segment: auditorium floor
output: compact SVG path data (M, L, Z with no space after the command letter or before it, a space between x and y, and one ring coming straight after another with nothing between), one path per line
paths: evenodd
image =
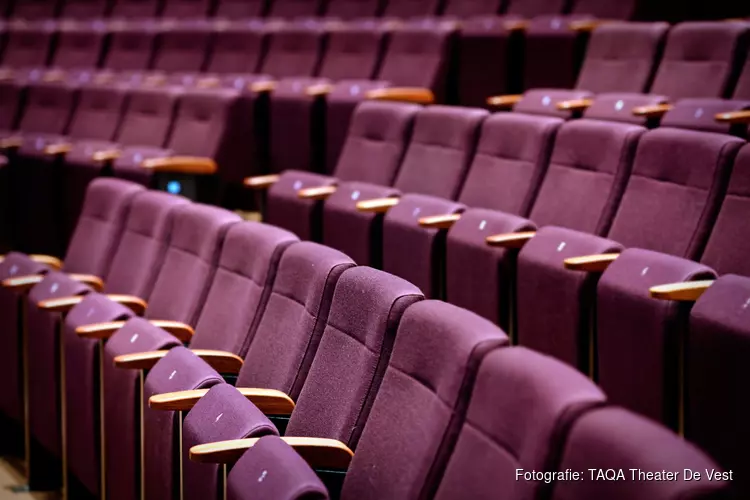
M58 498L54 493L37 493L21 492L17 493L12 491L12 488L23 483L23 476L20 470L15 467L4 458L0 458L0 500L54 500Z

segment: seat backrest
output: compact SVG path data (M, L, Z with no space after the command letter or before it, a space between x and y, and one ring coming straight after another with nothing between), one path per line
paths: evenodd
M344 482L342 496L349 498L427 498L430 487L441 475L464 419L479 365L488 353L508 344L508 337L492 323L458 307L440 301L423 301L408 308L401 322L390 361L364 431ZM411 413L407 418L396 417L403 410Z
M596 409L580 417L572 426L557 471L563 473L567 470L582 471L583 480L559 481L555 483L551 500L590 500L604 498L615 500L634 500L646 498L657 500L669 500L679 498L704 499L719 498L719 494L727 491L728 481L711 481L707 476L707 471L719 470L712 460L696 447L680 438L669 430L644 418L617 407ZM597 472L609 470L623 471L624 480L615 481L597 480ZM669 471L672 478L659 481L646 481L646 472ZM684 477L687 470L699 472L699 476Z
M161 11L162 0L117 0L114 4L111 15L114 18L132 18L132 19L156 17Z
M105 43L106 33L104 24L99 22L92 22L85 25L61 26L57 39L55 52L51 64L56 67L70 69L80 69L95 68L99 66Z
M108 0L65 0L60 11L60 17L72 19L93 19L105 17L109 12L110 4L113 3Z
M162 11L162 17L166 18L181 19L197 19L204 18L212 14L213 7L215 0L166 0L165 5Z
M536 16L548 14L563 13L570 2L567 0L509 0L506 7L506 14L527 18L531 18Z
M266 51L268 42L267 33L259 23L234 23L215 31L210 59L207 68L208 73L242 73L251 74L256 73L259 69Z
M742 64L742 66L740 74L732 95L734 99L750 99L750 51Z
M735 83L738 55L744 49L747 26L739 22L685 22L674 27L668 35L663 57L660 63L650 92L667 96L674 100L690 97L729 97Z
M669 25L665 23L613 23L605 24L594 31L591 37L583 64L576 84L577 88L597 93L608 92L630 92L639 93L646 92L650 87Z
M216 15L217 18L235 19L258 18L264 15L267 2L264 0L219 0Z
M548 168L529 218L540 226L554 225L600 235L607 234L631 173L637 146L646 129L637 125L603 122L595 120L584 119L567 122L559 130Z
M436 94L436 102L441 102L445 96L449 62L454 35L453 28L445 26L422 27L412 26L393 30L377 79L389 82L394 86L406 86L430 88Z
M289 247L299 240L292 233L279 228L264 224L247 222L235 225L228 231L217 268L191 342L191 347L221 350L241 354L245 337L253 335L259 319L265 308L271 287L276 277L280 260Z
M337 439L354 449L367 419L390 357L398 326L405 310L412 304L424 298L414 285L392 275L366 267L356 267L343 272L334 293L330 314L316 354L286 431L287 436L311 436Z
M355 79L364 80L373 78L378 70L384 46L386 32L378 27L364 28L351 26L332 30L328 38L326 51L318 75L332 80Z
M746 257L750 249L750 236L746 222L750 216L750 147L744 145L736 158L729 181L728 190L710 234L706 248L701 258L701 262L716 270L720 275L728 273L750 276L750 265Z
M142 88L131 90L128 99L127 110L123 119L117 135L117 142L124 145L162 147L166 142L180 95L180 93L163 90Z
M3 65L10 67L42 67L46 65L54 35L54 30L50 24L32 23L28 25L8 25L7 30L7 38L3 55Z
M30 86L27 93L27 99L23 116L19 124L19 129L25 132L60 135L65 133L71 116L75 109L77 98L77 92L74 87L63 83L45 82L39 82Z
M134 196L144 190L142 186L122 180L102 178L96 180L89 184L84 201L82 210L69 244L64 261L64 271L70 273L82 273L93 274L106 280L111 261L117 248Z
M336 18L344 20L352 20L376 17L380 12L382 4L382 0L329 0L326 9L326 17Z
M212 33L210 29L203 27L179 26L162 31L158 37L157 48L152 66L154 70L169 72L201 72L206 63L209 47L212 37Z
M145 70L151 66L157 37L157 31L151 27L140 27L134 24L123 24L112 28L109 45L104 63L104 67L111 70Z
M550 155L558 129L564 121L559 118L527 115L520 113L497 113L487 118L482 125L478 145L458 200L470 207L492 209L523 216L528 214L548 166Z
M262 72L277 78L307 76L314 76L319 68L324 37L324 32L319 25L293 25L279 30L270 34L268 51L263 63Z
M516 481L516 471L548 471L557 466L556 454L563 443L569 427L581 413L604 402L605 396L597 386L578 371L554 359L521 347L494 350L486 356L481 364L473 389L466 418L434 498L438 500L453 498L490 498L498 491L504 491L508 498L537 498L544 484L541 480ZM481 462L472 458L482 456Z
M385 186L393 183L410 140L415 116L422 108L416 105L404 103L393 103L374 101L364 101L356 109L335 172L336 177L342 181L361 181Z
M498 14L506 2L502 0L447 0L443 12L443 16L465 18L483 16L492 16Z
M25 101L26 92L22 85L17 82L11 81L0 81L0 130L10 131L15 129L20 119L25 106Z
M612 19L624 20L633 19L636 14L638 5L643 0L574 0L570 13L580 15L588 15L603 19L611 20Z
M704 249L710 229L714 222L726 187L733 160L744 141L737 138L719 134L676 129L667 127L649 131L640 139L631 176L607 237L629 247L636 247L693 259L699 258Z
M694 305L691 312L689 333L687 337L685 364L685 438L699 446L714 458L725 471L747 470L750 465L750 457L743 450L744 444L750 442L750 434L744 417L749 409L743 382L748 374L747 356L750 352L749 306L747 300L750 295L750 280L745 276L730 274L719 277ZM750 491L750 479L735 472L732 483L736 498L746 497Z
M454 200L460 190L470 163L473 157L482 123L489 114L481 109L440 106L430 106L419 112L415 118L414 131L396 180L393 186L405 193L425 194Z
M11 17L19 19L25 19L29 20L36 19L48 19L56 16L59 0L23 0L21 1L16 1L12 10Z
M175 214L171 239L158 275L148 301L149 305L146 315L149 319L162 319L167 318L192 325L196 324L214 276L218 262L229 228L241 220L239 216L221 208L199 204L189 204Z
M266 17L282 18L282 19L305 18L315 17L321 13L323 2L320 0L272 0Z
M148 298L163 261L172 231L176 211L190 202L187 199L158 191L144 191L136 194L133 198L126 222L109 270L104 291L108 293L132 295L143 298Z
M74 138L91 139L98 139L110 142L114 138L126 109L128 93L126 89L121 87L102 85L91 83L82 86L79 92L78 104L70 124L67 135Z
M349 257L333 249L311 242L303 242L294 245L282 256L278 272L265 307L254 334L248 335L235 351L241 353L245 361L238 377L237 386L242 387L260 387L279 390L296 400L302 389L328 320L335 288L342 274L355 265Z
M433 16L438 14L438 9L441 3L439 0L390 0L386 6L383 15L384 17L401 18L401 19L423 17Z

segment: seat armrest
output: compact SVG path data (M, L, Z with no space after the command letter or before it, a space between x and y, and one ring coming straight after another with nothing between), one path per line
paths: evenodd
M577 99L562 101L556 104L557 109L562 111L581 112L588 108L593 104L593 99Z
M256 93L269 93L273 91L277 86L277 82L273 81L259 81L261 82L256 82L249 84L249 90Z
M157 172L180 173L190 175L212 175L216 173L218 166L212 158L184 156L175 156L164 158L154 158L145 160L141 163L141 167L150 170Z
M189 325L178 321L162 320L150 320L151 324L166 331L178 339L181 343L188 343L192 338L195 332L193 328Z
M600 26L607 23L612 21L601 19L589 19L585 20L572 21L569 25L569 29L576 32L583 33L589 33L593 31Z
M635 116L643 117L649 119L659 119L663 117L667 112L674 107L670 104L656 104L658 105L641 106L634 108L632 112Z
M198 79L196 83L196 87L202 89L210 89L219 87L221 82L219 78L215 77L204 77Z
M0 149L10 149L19 148L23 143L22 137L17 137L13 136L15 137L11 137L0 139Z
M195 349L191 351L203 360L218 372L224 374L237 374L242 366L242 358L234 354L220 351ZM151 368L170 351L164 350L158 350L117 356L114 361L116 367L127 369L137 369L146 370Z
M507 233L488 236L485 241L490 247L498 247L512 249L521 249L530 240L535 236L536 232L534 231L525 231L527 232Z
M745 111L738 111L722 113L715 114L715 120L722 123L727 123L732 125L741 124L750 124L750 110Z
M407 102L425 105L431 104L435 102L435 98L434 94L430 89L414 87L392 87L390 88L374 89L367 92L366 95L367 99L374 100L394 101Z
M298 196L300 199L317 200L315 201L325 200L337 191L337 186L321 186L319 187L314 187L310 188L302 189L298 191Z
M487 98L487 105L503 110L510 110L522 99L523 95L518 94L516 95L506 95L492 96Z
M318 85L313 85L306 88L305 93L307 96L314 97L322 97L330 94L333 89L333 85L329 84L316 84Z
M49 156L63 155L68 153L72 149L72 145L68 143L59 143L57 144L53 144L49 145L44 148L44 153Z
M248 177L243 180L244 186L254 189L267 189L279 181L280 176L276 174L270 174L272 175L267 175Z
M361 201L356 204L356 209L363 212L380 213L386 213L391 208L397 205L400 200L396 197L390 197L386 198L381 198Z
M446 214L435 216L423 217L419 219L419 225L424 228L433 229L441 229L445 230L449 229L461 218L461 214Z
M71 274L66 275L71 279L89 286L93 289L98 292L102 290L104 286L103 280L99 277L94 275L86 274L71 273Z
M321 438L295 437L282 437L283 440L305 459L310 466L317 469L347 470L354 454L349 447L337 440ZM191 460L200 463L206 463L233 464L240 458L245 451L255 445L259 438L232 440L198 445L191 448L189 454Z
M110 337L125 325L126 321L114 321L110 322L105 322L83 325L76 328L76 334L81 337L86 338L102 340L107 339Z
M503 24L503 28L508 31L524 31L528 28L529 24L530 24L528 20L520 19L518 20L511 20L507 21Z
M62 261L56 257L48 255L40 254L32 254L28 256L34 261L48 266L54 270L60 270L63 265Z
M650 288L650 293L651 297L662 300L666 300L686 302L696 302L703 294L714 282L713 280L702 280L700 281L682 282L665 285L655 286Z
M566 269L580 271L601 273L605 271L609 265L617 259L619 255L618 253L609 253L607 254L601 254L569 258L564 260L564 266Z
M269 389L247 388L236 388L240 393L266 415L291 415L295 405L292 399L286 394L280 391ZM200 389L153 395L149 400L149 406L155 410L178 411L188 411L207 393L209 389Z
M74 307L84 300L85 296L78 295L45 300L38 303L37 306L41 309L53 312L61 312L66 313ZM142 299L134 296L112 294L107 296L108 300L124 305L132 310L135 314L139 315L143 314L147 306L146 302Z
M44 279L44 275L39 274L37 275L31 275L19 276L12 278L8 278L2 281L2 286L20 293L23 293L29 290Z
M102 162L114 161L121 156L122 152L116 149L110 150L103 150L93 153L92 158L93 161Z
M147 370L151 368L169 352L168 350L161 350L157 351L151 351L136 353L115 356L114 363L116 367L124 369Z

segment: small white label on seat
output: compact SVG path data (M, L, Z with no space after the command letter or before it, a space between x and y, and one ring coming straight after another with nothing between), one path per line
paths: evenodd
M648 267L646 267L642 270L641 275L641 276L645 276L648 272L650 268Z
M177 371L175 370L170 374L169 379L170 380L172 380L175 375L176 375Z
M217 422L222 418L223 414L224 413L220 413L217 417L216 416L215 423L219 423Z
M134 333L131 338L130 341L131 345L133 343L138 339L139 335L138 333Z
M18 270L18 266L17 265L14 265L10 268L9 273L10 275L14 275L16 274Z
M360 191L356 190L352 193L351 198L353 200L358 200L360 196Z
M267 470L263 470L261 474L258 479L258 481L259 483L263 481L266 477L268 473L267 474Z
M479 230L484 230L486 226L486 220L482 220L479 225Z
M415 208L413 212L413 216L416 217L417 217L420 212L421 212L421 208Z
M545 106L549 106L550 102L551 102L551 98L548 96L544 96L542 100L542 104Z
M557 250L559 252L561 252L566 246L566 242L562 242L558 245Z
M622 110L624 106L624 101L622 100L618 100L615 104L615 109L618 111Z
M55 283L52 284L50 288L50 293L55 293L59 288L59 284L55 282Z

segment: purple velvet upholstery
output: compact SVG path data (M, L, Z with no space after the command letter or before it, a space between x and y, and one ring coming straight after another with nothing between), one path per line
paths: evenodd
M103 17L109 13L110 2L106 0L65 0L62 5L60 11L60 16L75 19L95 19Z
M750 266L746 258L748 254L748 239L745 235L747 215L750 201L748 197L750 193L750 148L744 146L736 158L732 173L729 182L728 190L700 261L716 270L719 274L730 273L750 276Z
M573 99L571 100L583 99L592 97L592 92L585 90L559 90L552 88L538 88L524 93L522 99L512 108L516 112L539 115L552 116L557 116L562 118L566 118L571 114L566 111L561 111L556 108L556 103L564 100Z
M649 119L632 114L634 108L642 106L652 106L665 103L669 101L668 97L654 94L626 93L603 93L595 96L592 105L585 110L583 117L593 119L629 123L647 126L653 125Z
M613 262L602 275L597 288L597 345L599 384L608 395L611 401L676 429L678 424L678 399L680 370L679 346L685 330L687 308L676 302L654 300L649 293L650 287L663 284L713 278L716 274L705 266L683 259L645 250L627 249Z
M685 412L685 437L705 450L726 470L741 471L748 466L748 454L741 451L742 445L750 438L745 418L747 403L744 393L744 382L747 371L748 333L748 298L750 294L750 283L747 278L736 275L726 275L721 277L705 292L692 309L685 353L685 381L686 389ZM750 483L747 478L735 473L732 487L736 498L742 498L750 492Z
M750 109L750 101L698 98L692 99L682 99L674 104L674 107L665 114L661 121L661 127L671 127L727 134L734 133L743 137L746 135L746 126L733 127L725 123L716 122L715 116L720 113L739 111Z
M345 272L340 279L334 294L331 312L308 376L288 425L286 435L293 436L326 437L340 440L354 450L361 434L386 369L401 318L407 307L423 298L416 287L394 276L367 267L356 267Z
M380 0L328 0L326 7L326 17L335 18L345 20L355 20L359 19L372 18L376 16L380 13L381 5L384 3Z
M114 5L111 15L116 18L133 18L135 19L153 17L157 15L160 11L162 2L155 0L117 0Z
M716 464L698 448L684 441L667 430L645 419L618 408L604 408L589 412L581 417L573 424L562 455L559 471L571 470L584 472L584 481L560 481L555 484L552 500L561 500L605 498L615 500L633 500L645 498L656 500L667 500L686 498L705 500L722 498L731 483L724 481L710 481L705 471L717 470ZM605 469L624 470L626 481L597 481L588 476L591 469ZM665 471L677 472L677 480L649 481L630 474L633 469L644 471ZM685 480L685 469L702 472L699 480Z
M489 16L498 14L504 5L504 1L492 0L448 0L445 4L442 15L448 17L453 16L461 18L467 18L483 16Z
M261 318L254 335L245 337L242 347L238 351L243 353L245 361L237 379L237 387L258 387L280 390L296 400L300 393L317 350L331 310L334 291L342 273L355 265L348 257L337 251L310 242L302 242L292 246L282 257L277 275Z
M265 0L219 0L216 15L217 18L237 19L249 19L262 17L266 4Z
M329 497L325 487L315 473L296 452L279 438L274 436L266 436L261 439L237 461L227 479L227 499L235 500L327 500Z
M32 22L26 23L10 24L7 28L7 39L3 56L3 66L17 68L41 67L46 66L54 33L54 24L46 22Z
M215 1L209 0L167 0L161 14L164 18L187 19L197 19L207 17L212 12Z
M11 15L16 18L31 20L37 19L54 18L57 11L58 0L25 0L27 1L16 2Z
M483 360L473 389L466 419L434 498L441 500L453 498L491 498L501 490L510 498L535 498L545 486L541 481L516 481L516 469L542 471L554 467L556 452L564 442L566 431L579 415L604 402L605 396L595 385L581 374L557 361L521 347L495 350Z
M389 364L345 481L342 496L346 498L405 498L430 497L431 487L442 474L463 422L479 365L487 354L508 343L507 337L497 327L465 310L438 301L424 301L408 308L402 320Z
M49 64L54 67L68 69L90 69L98 67L104 50L107 33L105 24L99 20L88 23L72 24L61 24L56 40L54 56Z
M734 73L734 67L738 51L743 49L742 39L747 27L742 22L686 22L678 25L670 31L662 59L649 92L668 96L673 99L692 97L729 97Z
M387 3L382 16L389 18L396 18L403 19L427 17L437 15L440 2L436 0L403 0L399 1L392 1Z
M252 74L259 70L264 56L267 43L267 31L262 29L262 25L251 22L243 22L237 21L219 29L214 34L211 55L207 68L207 72L220 74L235 73L245 73ZM243 0L240 5L252 8L252 3ZM226 2L221 2L219 12L226 6ZM242 17L239 15L230 15L226 16L235 19Z
M320 64L322 46L324 38L324 32L321 26L315 23L305 24L297 23L280 29L270 35L268 51L264 60L262 71L277 78L307 76L311 76L315 74ZM302 3L308 6L313 3L305 0ZM274 2L274 8L278 6L284 2Z
M161 499L178 498L177 494L181 489L178 478L179 471L174 464L173 456L180 456L178 436L175 432L180 416L177 412L153 411L145 410L144 415L144 478L146 498ZM171 349L149 372L145 379L144 392L144 402L153 395L177 391L208 388L224 381L218 373L205 363L189 349L179 346Z
M289 18L306 18L313 17L321 13L322 4L321 0L274 0L271 4L267 15L268 17Z
M105 68L116 71L142 71L150 67L154 54L157 37L157 32L154 26L143 23L134 22L114 24L110 27L111 32L109 46L104 63ZM118 9L126 7L127 1L117 0L113 15L117 15ZM144 7L136 6L135 9L144 9L133 17L143 16L147 14ZM142 2L136 0L138 4Z
M211 30L206 26L187 25L164 30L158 37L158 48L154 57L152 68L157 71L172 72L198 72L203 70L211 37Z
M190 460L188 454L192 446L226 440L269 435L278 435L277 429L254 404L247 400L242 394L229 384L217 384L211 388L205 396L200 399L187 415L183 423L182 465L183 469L183 499L203 499L222 498L224 484L220 467L216 465L200 464Z

